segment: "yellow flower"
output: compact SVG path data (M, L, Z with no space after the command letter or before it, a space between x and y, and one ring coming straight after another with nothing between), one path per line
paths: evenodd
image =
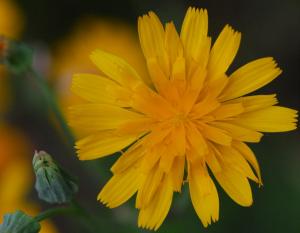
M277 105L276 95L247 95L274 80L281 72L273 58L268 57L255 60L243 66L231 74L226 73L239 48L241 34L226 25L211 47L211 38L207 36L208 26L207 10L190 8L187 12L179 36L172 22L167 23L164 28L158 17L152 11L138 19L138 29L141 46L145 57L152 83L148 86L134 69L122 59L104 51L97 50L91 54L91 59L104 75L80 74L73 76L72 91L89 103L71 107L70 123L76 129L85 130L87 136L75 143L80 160L96 159L122 150L121 156L111 168L113 176L99 194L98 199L111 208L118 207L137 192L136 206L139 210L138 226L157 230L167 215L171 205L173 192L180 192L186 174L193 206L204 226L219 219L219 200L217 190L208 170L209 169L226 193L237 203L243 206L252 205L252 194L248 179L262 184L258 162L246 142L259 142L264 132L281 132L296 129L297 111Z
M20 10L15 3L15 1L9 0L1 0L0 3L0 18L1 16L0 25L0 34L6 36L10 38L11 37L15 39L19 35L23 28L24 22L23 16Z

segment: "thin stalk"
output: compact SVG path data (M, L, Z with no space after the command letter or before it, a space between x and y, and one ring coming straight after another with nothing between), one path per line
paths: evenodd
M44 79L32 68L29 71L35 82L42 93L42 94L47 102L47 103L54 114L56 119L60 126L63 131L67 141L73 152L74 138L74 137L59 107L55 96L49 87Z
M72 206L68 207L57 207L49 209L43 212L38 214L35 218L36 221L40 221L39 222L49 218L53 217L57 215L73 213L76 213L78 210Z
M57 207L49 209L37 215L34 219L39 222L44 221L42 220L48 219L54 217L58 215L66 215L71 214L76 215L76 216L83 226L87 232L93 233L98 232L99 229L97 225L99 225L94 220L83 207L80 206L76 201L72 201L69 207Z

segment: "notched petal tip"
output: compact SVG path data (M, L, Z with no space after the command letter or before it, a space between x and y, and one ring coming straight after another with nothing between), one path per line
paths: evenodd
M89 56L92 61L94 61L96 56L100 53L103 52L99 49L95 49L97 50L93 50L90 54Z
M188 7L186 14L187 13L191 13L191 11L196 12L200 13L198 12L200 12L208 14L207 13L207 9L205 8L200 8L192 6Z

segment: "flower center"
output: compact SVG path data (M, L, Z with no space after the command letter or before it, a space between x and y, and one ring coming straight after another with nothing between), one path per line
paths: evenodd
M174 116L171 120L172 123L177 126L178 125L184 123L187 119L187 118L184 113L178 112L180 113L178 113L175 115Z

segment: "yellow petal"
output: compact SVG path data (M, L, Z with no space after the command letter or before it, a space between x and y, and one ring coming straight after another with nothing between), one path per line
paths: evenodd
M215 173L214 174L218 182L228 195L237 203L242 206L249 206L253 203L252 197L252 193L250 185L248 179L240 173L228 166L222 168L222 171Z
M237 141L233 141L232 146L241 153L244 157L251 165L255 170L256 173L259 180L259 184L262 185L262 181L260 169L259 165L255 156L253 152L245 143Z
M105 52L101 50L97 49L90 55L90 58L101 71L110 78L120 84L126 87L134 87L137 83L142 82L142 81L137 73L127 62L120 58L112 54Z
M168 76L165 75L165 74L158 63L157 59L155 58L148 58L147 61L147 65L151 79L154 85L154 86L159 94L167 98L169 93L166 93L169 83Z
M133 168L128 169L122 173L114 175L108 182L104 187L99 194L97 199L110 208L114 208L122 204L127 201L130 197L134 195L142 182L144 178L139 174L137 169L133 167Z
M186 14L183 22L180 36L183 43L185 47L185 49L187 49L186 47L191 46L190 40L197 44L197 38L199 41L199 36L206 35L207 35L208 29L208 17L207 10L205 9L198 9L191 7L189 7ZM192 37L194 38L189 38Z
M103 130L111 129L115 129L128 122L133 120L137 120L143 118L142 115L137 113L120 107L107 104L84 104L80 105L75 105L70 108L70 113L69 122L74 128L78 130L82 130L92 132Z
M146 59L151 58L157 58L160 66L166 76L169 76L170 71L169 62L165 46L165 34L163 26L158 18L154 12L149 12L148 15L144 15L143 17L139 17L138 22L138 30L141 47Z
M174 62L172 69L172 73L170 78L171 82L177 89L179 95L181 96L184 94L186 87L186 61L184 57L180 56L178 56Z
M110 155L121 150L129 145L139 138L140 135L130 135L122 136L116 135L111 131L101 131L90 136L84 138L76 142L76 147L78 155L80 160L89 160L98 158Z
M170 136L171 138L170 147L172 147L171 151L172 150L176 156L183 156L185 155L186 143L186 131L184 126L185 125L181 123L177 125L172 129L171 136Z
M173 186L173 190L179 192L181 191L181 188L183 184L184 173L185 163L185 157L183 156L176 156L173 162L173 166L172 166L170 174L171 174L172 182Z
M212 180L209 175L206 167L202 164L191 164L189 170L189 186L191 199L195 210L201 221L206 228L210 223L211 225L211 220L214 222L218 220L219 216L219 200L217 191L213 181Z
M231 121L231 123L240 125L245 127L256 131L267 132L281 132L288 131L296 129L297 115L297 111L292 109L287 108L278 106L274 106L263 109L246 113L240 115L238 119Z
M227 118L233 117L240 114L244 111L243 105L240 103L235 103L233 104L223 104L218 108L211 113L215 118L217 120L223 120Z
M216 121L211 123L213 125L228 132L228 133L232 138L240 141L251 142L259 142L263 134L237 125L226 122L220 122Z
M149 12L148 15L144 15L138 19L138 30L141 46L143 51L146 58L149 57L155 57L158 53L164 49L164 29L159 19L154 12Z
M172 65L174 64L178 56L182 57L183 55L183 49L182 44L180 40L179 36L176 30L175 26L173 22L169 22L171 23L167 23L165 29L165 46L168 53L169 58Z
M145 134L151 131L152 128L155 121L152 120L154 119L146 118L146 117L144 118L136 119L128 121L125 123L119 126L117 131L115 132L121 135L128 134L133 134L143 132L145 132Z
M157 230L160 226L166 217L168 213L171 206L173 193L171 178L167 176L165 176L162 182L149 205L145 208L140 209L139 215L138 218L138 226L144 228L151 230Z
M240 43L241 38L241 34L239 32L235 32L229 25L226 25L218 37L211 50L208 65L208 75L210 80L213 80L217 78L221 75L225 73L235 57L237 53Z
M204 137L212 141L222 145L227 145L228 147L231 143L232 139L228 134L226 131L208 124L201 124L200 128L201 127L202 128L201 132L203 133Z
M143 145L146 147L151 148L148 152L143 161L142 166L142 171L147 171L153 166L155 162L159 159L159 166L165 173L169 173L173 163L174 158L179 155L185 155L185 131L183 125L174 128L173 129L169 127L165 129L156 130L152 130L151 133L144 137Z
M169 118L175 114L176 112L175 110L169 102L156 92L152 90L148 87L145 85L138 85L135 89L133 97L132 106L134 109L148 116L161 121L163 119Z
M219 161L220 156L221 158L220 152L216 149L214 144L209 142L207 142L208 146L208 154L205 155L205 161L211 170L215 173L215 172L219 172L221 169L221 165Z
M113 165L111 168L111 171L115 174L123 172L128 168L130 168L138 160L142 158L145 154L145 150L140 144L142 143L137 142L129 148L126 152L122 154L119 158Z
M188 144L190 148L190 152L194 154L192 158L197 159L199 159L207 153L208 153L208 148L206 142L201 133L193 123L191 123L186 125L186 135Z
M220 98L223 101L231 99L245 95L254 91L264 86L273 80L278 76L279 76L282 71L278 68L276 62L270 57L258 59L248 63L237 70L229 76L229 81Z
M127 91L115 82L107 78L96 75L90 74L76 74L73 76L71 90L77 95L88 101L95 103L107 103L120 106L128 106L129 103L123 102L118 101L120 92L126 93L129 97L131 93Z
M244 108L244 112L248 112L257 110L269 107L274 105L278 103L278 101L276 97L276 94L272 94L270 95L262 95L246 96L237 98L232 100L226 101L226 103L240 103L242 104Z
M151 133L150 133L144 137L144 146L150 148L151 148L157 145L160 146L161 142L163 142L166 137L170 134L171 130L172 129L168 128L163 129L158 127L153 129L152 129Z
M140 169L142 173L148 174L151 170L157 163L161 157L163 154L164 156L165 148L166 150L165 146L159 145L158 145L153 148L149 149L148 149L144 157L143 158Z
M201 66L202 68L206 66L208 60L211 40L207 37L208 27L208 15L206 9L198 9L190 7L187 12L183 23L180 36L182 41L185 53L185 57L187 58L188 64L187 63L188 69L188 75L192 75L194 70L197 66Z
M221 155L223 166L228 166L237 171L243 176L247 177L252 180L258 183L258 179L253 172L247 161L241 154L237 149L236 151L233 147L229 147L218 145L216 145L216 147L219 151Z
M210 96L210 98L214 98L219 100L219 97L222 92L226 86L229 80L226 74L220 74L217 79L207 81L205 86L203 89L203 90L198 97L198 99L199 101L203 99L207 96Z
M206 74L206 70L200 67L198 67L190 79L188 85L184 94L181 101L181 108L185 114L189 113L196 102L200 92L201 92L205 80Z
M211 112L220 106L220 104L216 99L209 97L211 96L206 96L203 100L195 104L192 109L190 113L189 112L189 117L192 119L198 119L205 115L209 114Z
M172 168L173 162L176 155L171 151L173 150L168 150L167 148L162 152L164 152L162 156L160 157L159 166L165 173L169 173L171 168Z
M147 174L145 174L146 177L144 181L139 188L136 200L136 208L146 208L147 206L151 201L159 186L160 185L163 178L163 170L161 169L157 166L156 166Z

